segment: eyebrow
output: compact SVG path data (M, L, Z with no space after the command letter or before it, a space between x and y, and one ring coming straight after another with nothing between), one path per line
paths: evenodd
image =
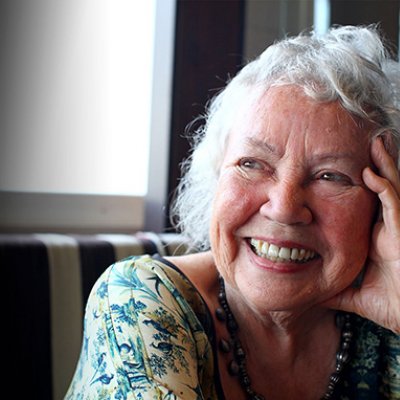
M275 147L271 145L264 141L259 140L252 137L247 137L245 140L245 144L250 147L262 148L266 150L271 153L275 153L276 151Z

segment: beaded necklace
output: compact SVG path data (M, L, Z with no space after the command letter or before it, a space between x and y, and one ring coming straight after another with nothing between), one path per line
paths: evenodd
M246 355L238 337L238 325L230 309L226 296L224 280L221 276L219 279L220 287L218 298L221 307L218 307L215 312L218 320L225 323L230 336L230 340L220 339L219 344L219 350L226 354L233 351L233 358L228 365L228 371L230 375L238 377L240 384L246 395L246 399L251 400L265 400L264 396L257 393L253 390L249 376L246 367ZM340 375L350 358L349 350L353 335L351 327L351 319L349 314L345 313L338 313L336 316L336 324L341 330L341 338L340 347L336 355L336 367L334 372L330 375L328 387L321 400L327 400L332 399L336 386L340 379Z

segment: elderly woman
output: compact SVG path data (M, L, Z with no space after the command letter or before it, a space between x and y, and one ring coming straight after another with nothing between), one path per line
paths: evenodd
M146 256L124 260L110 267L95 286L88 304L82 353L74 379L67 395L67 399L292 399L400 399L400 182L397 168L400 128L400 66L389 58L374 27L338 27L321 36L311 33L284 40L270 47L257 59L246 66L212 102L204 129L195 138L193 151L180 187L175 208L179 218L179 226L199 252L169 259Z

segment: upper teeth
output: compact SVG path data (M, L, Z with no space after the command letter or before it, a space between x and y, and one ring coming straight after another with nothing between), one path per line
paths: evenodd
M279 247L273 244L260 240L255 239L251 239L250 242L255 251L258 256L266 258L272 261L283 261L304 262L315 257L316 253L310 250L300 248L295 248Z

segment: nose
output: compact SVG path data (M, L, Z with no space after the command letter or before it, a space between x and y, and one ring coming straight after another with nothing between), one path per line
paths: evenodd
M305 190L302 185L298 184L292 180L284 180L280 181L276 181L267 186L267 200L261 205L260 210L261 215L272 221L285 225L305 225L311 223L312 219L312 214L307 202Z

